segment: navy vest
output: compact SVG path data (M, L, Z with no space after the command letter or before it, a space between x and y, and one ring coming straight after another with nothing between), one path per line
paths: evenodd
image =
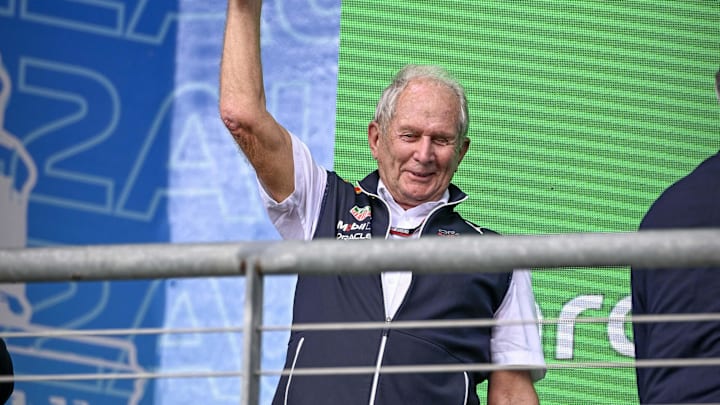
M380 353L383 365L490 363L490 328L474 327L455 328L317 331L298 330L291 333L285 368L320 367L374 367ZM467 319L491 319L506 295L511 277L509 273L415 274L407 294L392 321ZM343 276L298 276L293 313L293 323L338 322L382 322L385 318L380 274ZM378 175L375 171L359 183L361 187L355 187L328 171L328 179L319 221L314 238L359 239L386 238L389 230L388 207L377 195ZM478 404L476 385L487 378L487 373L440 373L380 374L376 390L375 404ZM273 404L283 404L286 396L288 404L368 404L373 384L373 375L303 376L281 377ZM457 187L450 185L450 203L435 211L425 221L421 236L435 235L446 236L496 235L493 231L479 229L466 222L452 208L466 197ZM347 261L362 261L362 257L348 256ZM383 334L387 339L381 354Z

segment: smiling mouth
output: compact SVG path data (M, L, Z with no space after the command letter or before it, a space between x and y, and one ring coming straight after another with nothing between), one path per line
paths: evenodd
M434 173L432 172L422 172L410 171L407 173L410 173L412 177L414 177L424 179L431 177Z

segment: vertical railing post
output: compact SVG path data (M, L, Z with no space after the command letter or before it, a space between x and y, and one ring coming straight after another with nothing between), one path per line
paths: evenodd
M245 293L244 321L243 369L241 405L255 405L259 404L260 386L261 353L262 335L260 329L263 317L263 276L257 272L254 260L248 260L245 275Z

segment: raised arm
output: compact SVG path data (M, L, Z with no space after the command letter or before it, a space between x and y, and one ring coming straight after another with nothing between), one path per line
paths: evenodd
M294 177L291 140L287 131L270 114L266 108L260 49L260 21L262 0L228 0L224 42L220 80L220 112L222 120L256 171L258 177L268 193L277 201L282 201L294 191Z

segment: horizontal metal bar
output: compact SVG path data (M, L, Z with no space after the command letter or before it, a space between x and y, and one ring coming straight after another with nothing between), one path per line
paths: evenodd
M267 247L277 243L268 242L245 242L239 243L185 244L130 244L44 247L17 249L0 249L0 282L78 281L85 280L106 280L152 278L169 278L219 276L237 276L244 275L245 265L244 260Z
M720 313L701 313L691 314L680 314L633 315L602 317L549 318L537 320L533 319L464 319L442 320L408 321L396 321L389 324L385 321L379 322L335 322L313 323L299 323L291 325L263 325L256 329L261 332L283 332L295 330L315 331L334 330L371 330L394 329L444 328L487 327L531 324L552 325L567 323L577 324L618 322L631 323L720 322ZM209 334L230 333L237 334L244 333L244 326L228 326L223 327L163 328L128 328L106 329L64 329L38 328L33 330L17 331L0 331L0 338L8 339L31 338L57 338L87 336L152 335L189 334Z
M19 382L93 380L161 379L159 378L205 378L244 377L243 373L238 371L179 371L173 372L106 373L88 374L48 374L0 376L0 383L12 381ZM720 358L677 358L665 359L632 361L600 362L553 362L545 364L548 370L557 369L639 368L658 367L693 367L716 366L720 365ZM465 364L445 364L384 366L380 368L380 374L428 373L478 371L485 372L504 370L524 370L529 366L513 365L505 365L482 363L467 363ZM372 367L323 367L284 369L280 369L257 371L258 375L263 376L292 375L314 376L331 375L352 375L373 374L377 368Z
M670 267L681 266L720 266L720 229L695 229L691 230L671 230L613 233L585 233L465 237L437 237L414 240L362 240L339 246L343 241L330 240L307 242L289 242L271 256L263 256L259 267L264 274L280 274L292 272L318 274L348 273L352 274L407 270L420 273L464 272L498 272L519 268L591 267L604 266Z
M715 366L720 365L720 356L711 358L683 358L609 362L605 361L597 362L553 362L545 364L548 370L553 369L626 368L671 367L692 367ZM525 370L535 368L535 366L509 365L482 363L466 363L462 364L402 365L380 367L380 374L426 373L480 371L515 370ZM373 374L377 369L373 366L360 367L297 367L291 370L286 369L278 370L263 370L260 375L287 375L291 374L295 376L306 375L344 375Z
M518 268L543 268L619 266L657 267L720 266L720 229L693 229L611 233L583 233L465 237L434 237L415 240L362 240L351 242L332 240L253 242L206 244L162 244L104 245L15 249L0 249L0 282L21 282L231 276L242 275L251 261L262 274L357 274L410 269L418 273L465 272L495 272Z
M112 380L147 379L192 378L214 378L245 377L240 371L205 371L201 372L195 371L163 372L111 373L82 373L74 374L70 373L52 374L32 374L10 376L0 375L0 383L12 381L19 382L63 381Z

